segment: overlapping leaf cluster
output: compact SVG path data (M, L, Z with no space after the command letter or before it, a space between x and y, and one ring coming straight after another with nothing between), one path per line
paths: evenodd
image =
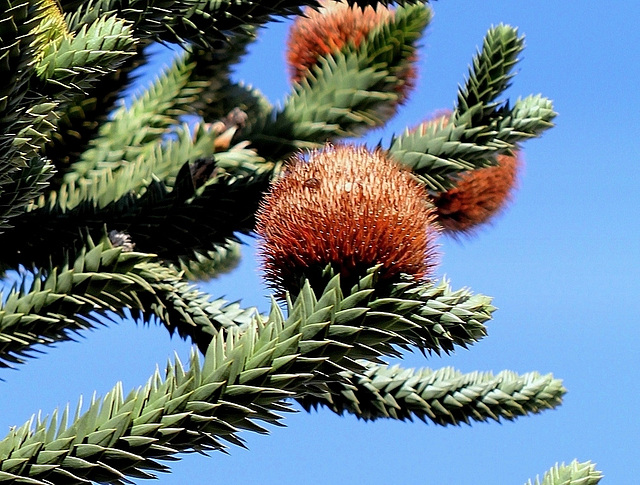
M412 62L422 34L431 20L431 10L420 2L400 2L392 19L372 31L358 49L350 45L321 59L306 78L295 84L282 107L274 107L256 88L231 80L230 73L265 22L321 6L315 1L93 0L89 2L44 0L0 0L0 271L21 270L17 283L0 298L0 368L25 363L41 345L51 345L108 320L119 321L130 312L141 321L157 321L195 344L188 370L176 359L141 388L124 396L120 386L73 413L66 409L47 418L33 418L0 441L0 483L122 483L168 469L162 462L183 451L224 449L225 443L242 444L239 430L267 432L258 422L278 424L294 398L306 407L324 406L366 419L416 417L439 424L508 419L558 406L565 389L553 376L511 373L462 375L450 369L413 371L385 365L385 359L409 348L435 355L471 345L486 335L486 324L494 309L489 298L466 290L452 290L447 282L378 284L374 267L346 294L335 275L322 289L308 286L288 299L286 315L274 301L268 316L208 295L189 282L229 270L239 258L237 234L252 232L255 213L270 181L293 151L361 134L388 121L388 103L398 102L398 74ZM452 186L459 172L485 166L520 142L544 132L555 115L549 99L531 95L512 104L499 98L511 79L523 41L513 27L501 25L490 30L474 60L450 119L423 133L405 131L386 148L434 193ZM178 43L174 63L128 104L118 103L147 59L148 46L155 41ZM553 470L543 483L596 483L599 475L586 465L574 464ZM353 2L382 6L389 2Z

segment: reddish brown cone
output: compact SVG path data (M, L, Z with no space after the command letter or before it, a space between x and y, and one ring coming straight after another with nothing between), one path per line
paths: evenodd
M307 8L304 16L297 17L289 33L287 57L293 81L299 81L305 77L308 71L317 63L319 58L340 51L351 42L357 48L370 32L382 23L392 18L393 12L380 6L375 10L369 6L363 9L349 6L344 2L325 1L322 8L318 10Z
M437 212L439 222L445 231L454 233L471 231L478 226L489 221L492 217L505 208L516 185L518 169L521 163L517 155L498 155L497 160L497 165L483 168L463 173L455 187L435 197L434 202Z
M513 155L498 155L497 160L497 165L491 166L462 173L454 188L433 197L433 202L436 208L437 220L446 233L454 234L461 233L469 233L479 226L487 222L506 207L517 184L517 176L521 163L518 152ZM420 133L425 134L430 126L440 122L446 125L451 111L442 111L432 119L423 123L417 129Z
M355 282L371 266L382 264L380 279L391 279L402 273L418 278L427 276L435 263L434 239L437 233L433 225L433 211L423 187L414 180L409 173L385 157L381 151L370 152L365 147L329 146L323 150L312 152L308 161L299 156L280 179L273 184L257 215L256 233L262 238L259 250L266 276L270 285L280 291L287 290L297 293L302 277L317 280L328 263L343 277L343 282Z
M355 5L351 7L345 2L329 0L322 2L323 6L319 11L307 7L304 16L297 17L289 33L287 56L292 81L296 82L305 78L312 67L318 64L319 58L323 57L330 53L337 53L352 43L354 47L358 48L371 32L379 26L390 21L394 15L394 11L379 4L376 9L370 6L362 8ZM388 107L389 111L386 117L393 115L398 104L402 104L415 85L416 77L416 71L411 61L405 69L394 74L402 81L398 84L393 86L393 90L398 94L398 99Z

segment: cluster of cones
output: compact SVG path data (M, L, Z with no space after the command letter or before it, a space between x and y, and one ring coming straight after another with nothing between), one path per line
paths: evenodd
M363 147L329 145L322 150L294 157L266 196L257 215L256 233L261 237L260 251L267 281L278 292L285 290L297 293L302 278L315 279L329 265L347 281L373 266L380 265L379 278L393 281L401 275L419 280L428 278L437 261L436 238L442 232L453 235L468 234L487 222L506 205L514 188L520 163L518 155L500 155L492 166L462 173L453 188L440 194L429 193L412 175L381 150L370 151ZM358 47L373 29L393 18L393 9L352 8L341 2L329 1L320 11L310 10L293 25L288 44L288 58L292 81L298 82L309 74L321 57L344 48ZM413 84L415 72L408 69L396 103L402 103ZM423 123L415 130L425 130L431 124L449 117L446 113Z

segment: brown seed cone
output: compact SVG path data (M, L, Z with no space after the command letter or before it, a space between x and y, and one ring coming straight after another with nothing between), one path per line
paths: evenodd
M498 155L497 160L497 165L483 168L463 173L455 187L439 195L434 198L438 219L445 232L452 233L469 233L480 225L485 223L505 208L517 183L517 173L521 163L517 153L513 155Z
M506 207L517 184L517 174L522 163L517 152L513 155L498 155L496 165L462 173L454 188L433 197L438 222L446 233L453 235L464 233L470 234L479 226L490 221L497 214ZM446 125L451 114L450 110L441 110L429 120L420 124L415 130L424 135L430 126L439 123Z
M329 0L322 2L323 6L319 11L307 7L304 17L298 17L290 29L287 52L287 60L289 65L292 81L297 82L303 79L318 62L319 58L342 50L351 43L356 48L360 46L364 39L377 27L393 19L394 11L379 4L376 9L370 6L363 8L356 6L350 7L346 2ZM389 118L395 111L396 105L402 104L415 85L417 75L412 60L404 71L394 74L404 81L393 88L398 95L398 99L390 109Z
M418 279L428 276L436 261L434 245L437 230L433 224L434 216L424 188L394 162L390 161L380 150L372 152L363 147L341 146L328 146L324 150L312 152L308 161L299 155L282 177L274 183L258 211L256 232L262 239L259 250L268 284L280 292L286 290L298 293L303 276L317 283L328 264L341 274L343 287L349 289L371 266L381 264L380 280L389 280L403 273Z
M290 68L292 81L299 81L304 78L309 70L317 63L319 58L341 50L351 42L357 48L370 32L382 23L388 21L394 13L387 8L379 7L375 10L369 6L363 9L349 6L343 2L335 2L331 0L323 2L323 7L319 10L307 8L304 16L297 17L290 30L288 42L287 58Z

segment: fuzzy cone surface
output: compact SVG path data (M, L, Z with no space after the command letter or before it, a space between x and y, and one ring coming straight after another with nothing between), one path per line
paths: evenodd
M455 187L435 197L434 204L437 209L438 220L446 233L469 233L479 226L490 221L497 214L506 207L517 184L517 175L521 163L517 153L516 155L498 155L497 160L497 165L483 168L463 173Z
M379 7L375 10L370 6L364 8L350 7L346 3L330 1L325 1L322 8L318 10L307 8L304 16L297 17L289 33L287 56L292 81L299 81L304 78L309 70L318 63L319 58L340 51L351 44L357 48L373 29L392 18L393 12L387 8Z
M287 45L287 60L289 65L291 80L296 83L304 79L321 58L347 49L358 48L371 32L389 22L394 17L394 11L386 7L379 6L375 9L370 6L362 8L355 6L350 6L343 2L325 1L322 8L318 10L307 8L304 16L297 17L290 30ZM415 85L416 72L412 62L399 74L404 82L394 87L398 97L397 104L402 104Z
M433 212L424 188L413 179L410 173L391 161L380 151L368 151L365 147L329 146L322 150L312 152L307 160L301 156L295 158L282 177L273 184L258 213L256 231L261 238L260 253L266 278L271 286L278 291L286 290L297 293L302 278L314 279L319 277L326 266L331 265L347 283L373 265L382 264L381 279L392 279L403 273L417 279L427 277L435 263L434 240L437 234Z

